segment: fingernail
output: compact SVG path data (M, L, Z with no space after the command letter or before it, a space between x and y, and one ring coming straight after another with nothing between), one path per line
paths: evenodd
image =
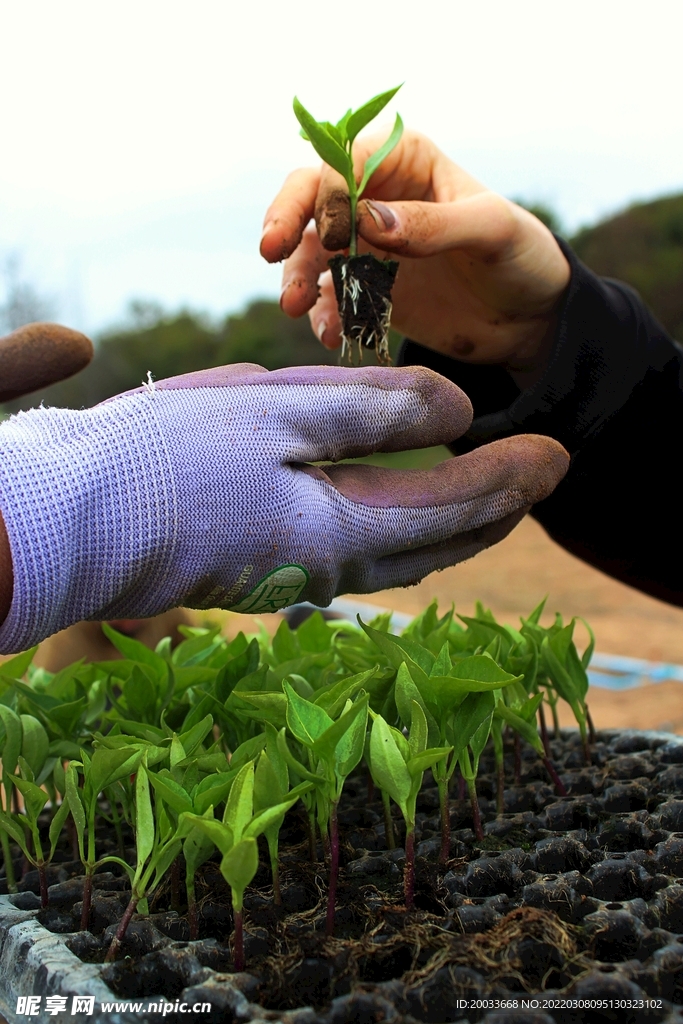
M271 229L273 225L273 221L268 221L264 224L263 228L261 238L265 237L265 236Z
M328 326L327 321L323 320L318 323L317 329L317 335L318 339L322 342L323 341L323 337Z
M389 231L396 227L397 223L397 218L392 209L382 203L372 200L366 200L366 205L378 228L382 231Z
M290 286L291 282L287 282L289 283L284 284L281 291L279 301L280 307L282 308L283 301L287 291Z

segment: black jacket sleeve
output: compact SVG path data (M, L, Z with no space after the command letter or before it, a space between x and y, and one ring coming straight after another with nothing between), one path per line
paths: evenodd
M572 267L571 281L562 307L553 350L544 377L534 386L521 392L502 367L468 364L437 354L409 340L404 341L399 357L400 364L428 366L457 383L471 398L475 416L469 434L451 446L457 453L518 432L549 435L561 442L572 457L568 474L549 498L534 507L532 514L561 546L604 572L658 598L683 606L683 547L680 536L683 503L678 488L683 431L683 349L670 338L633 290L620 282L598 278L558 239Z

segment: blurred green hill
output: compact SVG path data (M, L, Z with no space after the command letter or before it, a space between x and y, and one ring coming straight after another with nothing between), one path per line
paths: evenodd
M132 302L126 322L98 337L94 362L79 376L5 407L5 411L32 407L40 403L77 408L88 407L112 395L139 385L150 370L156 379L232 362L256 362L270 369L293 365L337 362L338 353L325 350L313 336L307 316L295 321L283 315L276 301L258 300L251 302L243 312L227 316L221 323L213 323L195 311L166 312L155 303ZM683 343L683 195L675 195L636 205L579 232L570 242L582 260L598 274L623 280L636 289L673 336ZM556 231L561 225L554 211L543 204L524 204ZM20 325L8 320L5 330ZM396 347L398 337L392 337L392 349ZM367 363L375 361L368 353Z
M650 202L634 204L622 212L592 227L583 229L570 241L579 257L599 275L620 279L635 288L663 325L675 339L683 343L683 195L673 195Z

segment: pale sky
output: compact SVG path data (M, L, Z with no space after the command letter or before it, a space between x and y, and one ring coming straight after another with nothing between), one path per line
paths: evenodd
M316 159L298 133L290 102L295 93L319 119L336 120L346 109L399 82L406 82L389 111L400 110L406 124L425 132L475 176L506 195L551 203L571 230L634 201L683 189L682 69L683 3L622 0L477 0L421 0L332 5L319 0L224 2L34 0L30 3L0 0L0 81L2 141L0 164L0 258L20 251L25 278L54 299L57 318L93 333L121 318L130 298L154 299L173 310L184 304L217 316L240 308L252 297L278 295L280 268L266 266L257 253L263 213L287 171Z

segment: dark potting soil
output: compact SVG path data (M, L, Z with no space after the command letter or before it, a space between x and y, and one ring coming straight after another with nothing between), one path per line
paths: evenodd
M485 840L474 839L469 807L452 798L450 861L439 865L440 829L436 788L426 784L418 801L416 910L406 913L402 891L403 849L386 850L381 801L369 794L365 776L348 780L339 815L342 852L335 937L325 938L326 869L309 861L304 816L291 811L281 833L282 907L274 907L264 847L259 872L245 898L247 974L229 976L252 1002L272 1012L289 1010L289 1024L341 1024L479 1021L493 1008L535 997L541 1003L535 1017L501 1009L496 1022L662 1021L683 1004L683 747L650 735L601 733L592 751L593 765L585 767L576 735L552 742L553 756L569 795L558 799L532 751L524 751L520 782L506 787L504 815L496 817L494 763L484 755L478 782ZM121 998L134 999L162 993L168 998L212 1002L207 1021L236 1021L222 974L232 972L230 898L216 862L207 863L198 878L200 939L191 943L182 905L173 910L170 883L155 896L148 917L133 917L118 962L102 967L103 978ZM91 931L76 933L81 911L82 884L77 863L66 860L54 867L49 908L38 915L46 928L70 934L67 943L84 961L101 962L127 902L127 880L109 871L95 876ZM15 903L37 905L37 881L28 873ZM393 818L398 843L402 842L402 820ZM510 749L507 767L510 779L514 760ZM612 1001L602 1010L595 1000Z
M362 360L362 348L374 348L380 364L386 365L390 363L388 341L392 307L391 294L399 265L395 260L381 260L369 253L349 257L336 255L329 261L341 320L343 345L342 358L352 362Z

